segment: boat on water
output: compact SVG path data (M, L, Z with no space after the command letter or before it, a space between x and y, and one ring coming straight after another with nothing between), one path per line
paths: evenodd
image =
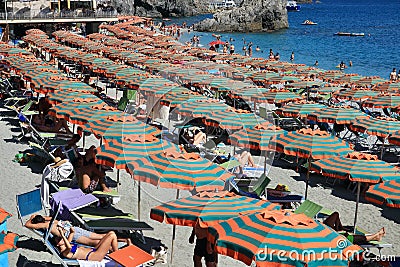
M310 20L306 20L302 23L300 24L303 25L316 25L319 24Z
M287 11L300 11L301 6L297 4L297 2L293 0L289 0L288 2L287 0L287 4L286 7Z
M358 33L342 32L337 32L333 35L342 36L363 36L366 34L362 33Z

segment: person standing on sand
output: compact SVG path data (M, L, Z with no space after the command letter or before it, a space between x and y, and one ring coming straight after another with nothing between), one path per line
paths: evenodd
M353 65L352 61L350 59L349 63L349 67L352 67Z
M294 54L293 50L290 57L290 61L293 62L294 60Z
M214 250L214 246L209 242L207 238L208 232L208 228L202 228L198 222L197 221L195 225L189 238L189 244L193 244L196 236L196 244L194 249L194 253L193 257L194 267L202 267L202 258L205 257L206 267L216 267L217 258L217 254Z
M247 48L245 44L242 49L244 53L244 56L247 56Z
M318 60L316 60L314 64L314 66L318 66L319 64Z

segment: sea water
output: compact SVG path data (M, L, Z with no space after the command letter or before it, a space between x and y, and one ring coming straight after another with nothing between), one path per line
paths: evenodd
M288 12L289 28L271 33L223 33L220 40L227 41L233 37L236 52L243 53L244 41L253 43L253 57L268 57L269 49L273 49L274 53L279 53L281 60L288 61L293 50L295 56L294 63L303 63L311 66L318 60L320 69L335 69L342 60L347 66L351 60L354 66L345 69L346 73L356 73L367 76L377 75L387 79L393 67L400 69L400 0L322 0L318 3L301 4L301 12ZM182 42L188 41L194 34L199 35L201 44L207 47L209 42L215 40L211 33L193 32L189 34L184 34L181 39ZM168 23L180 23L184 21L189 25L211 15L203 15L194 17L175 19ZM335 32L365 33L365 37L334 36ZM310 20L319 24L305 26L300 24L305 20ZM255 51L256 46L260 46L261 52Z

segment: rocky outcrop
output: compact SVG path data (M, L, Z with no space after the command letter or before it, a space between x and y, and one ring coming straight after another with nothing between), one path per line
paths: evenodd
M113 0L113 5L119 13L132 14L140 16L153 17L170 17L187 16L191 16L207 12L208 5L208 1L196 0Z
M223 32L250 32L273 31L285 28L288 28L288 20L286 8L287 0L244 0L241 6L229 10L225 10L214 14L213 19L206 19L194 25L195 29L198 31Z

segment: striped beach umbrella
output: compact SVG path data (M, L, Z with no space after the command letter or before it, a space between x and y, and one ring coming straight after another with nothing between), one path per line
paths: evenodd
M302 97L288 90L284 89L280 90L276 89L272 89L267 92L262 94L262 95L257 96L257 102L277 103L282 103L296 100L300 100Z
M280 134L284 133L284 130L272 124L265 122L267 123L258 124L254 127L243 129L234 133L229 136L230 140L233 145L254 150L267 151L271 150L270 145L270 141L271 137L275 137Z
M356 245L352 245L350 241L327 226L302 214L295 214L285 211L273 210L250 214L243 215L212 225L209 229L209 235L208 239L215 244L216 251L221 254L226 255L250 265L254 261L257 267L268 267L272 266L276 267L303 266L311 267L328 266L347 266L354 256L362 252L362 249ZM333 253L326 253L330 251Z
M225 172L225 169L201 157L195 153L178 153L175 151L164 151L163 153L152 155L138 159L128 164L128 170L134 179L140 181L150 183L156 186L160 186L166 188L173 188L187 190L191 190L196 189L197 191L212 190L218 189L223 190L226 180L233 178L232 174Z
M176 113L189 117L197 118L206 117L212 115L212 113L221 110L226 110L230 108L227 104L223 104L217 100L213 99L207 99L205 100L198 100L185 103L178 105L174 112L178 112Z
M161 222L165 222L169 224L188 226L194 227L199 222L201 227L207 227L211 225L237 216L240 214L246 214L253 213L258 211L278 209L280 207L267 201L234 194L236 193L225 191L214 192L208 191L204 191L192 196L168 202L151 209L150 216L151 219Z
M158 129L152 126L146 124L132 116L127 116L115 115L113 116L108 116L107 118L98 120L91 121L81 126L86 130L90 131L89 130L97 136L106 139L104 140L113 139L120 139L125 136L141 134L155 134L160 133Z
M271 140L270 146L275 148L276 151L289 155L295 156L308 159L308 168L306 182L306 187L305 198L307 198L309 176L311 164L311 160L315 160L337 156L347 155L349 153L353 152L348 144L344 141L332 136L326 131L307 129L301 129L293 132L286 132L277 136L276 138Z
M99 164L117 168L120 169L126 169L128 163L141 157L161 153L167 149L169 150L172 149L179 152L179 148L174 144L158 138L153 135L140 135L131 135L122 137L122 139L114 139L107 142L101 146L96 149L97 152L95 160L96 163Z
M253 127L266 121L262 118L257 116L253 113L246 110L240 110L230 108L226 110L218 110L207 116L204 123L208 126L212 126L219 127L222 129L239 130L243 128L245 129Z
M124 113L120 111L116 108L108 105L101 100L100 102L93 103L88 107L83 106L78 108L73 109L68 116L67 120L74 124L82 125L87 123L91 121L103 120L109 117L114 116L124 116Z
M379 137L385 138L392 134L393 134L397 131L400 131L400 121L394 118L382 117L378 117L376 118L368 116L369 117L363 117L355 119L350 126L351 130L364 133L365 132L371 135L375 135Z
M357 118L366 117L368 116L364 113L360 111L350 107L326 107L326 108L318 110L308 115L307 119L312 120L318 122L332 123L341 124L349 124L355 120Z
M366 107L375 108L392 108L396 107L400 105L400 95L395 95L391 94L393 95L378 95L370 99L363 102L362 105Z
M379 94L377 93L379 92L369 90L355 89L348 89L350 90L342 91L341 91L334 93L335 97L339 98L352 100L357 101L365 100L373 97Z
M379 205L383 205L394 208L400 208L400 179L396 180L385 181L376 185L370 186L366 193L365 198L366 200Z
M11 252L18 248L16 246L16 245L19 238L19 235L16 234L11 232L7 232L7 233L3 231L4 232L0 232L0 255L4 253Z
M400 179L400 174L398 174L398 169L386 162L379 160L377 156L358 152L353 152L343 157L333 157L317 161L312 163L311 169L323 174L325 176L342 179L349 179L350 181L358 183L357 190L357 196L354 223L354 229L356 229L361 183L377 184L384 181Z
M281 108L276 110L276 113L283 116L288 117L305 117L311 113L312 113L327 107L323 105L315 103L306 102L300 101L302 102L296 102L290 103L286 105Z

